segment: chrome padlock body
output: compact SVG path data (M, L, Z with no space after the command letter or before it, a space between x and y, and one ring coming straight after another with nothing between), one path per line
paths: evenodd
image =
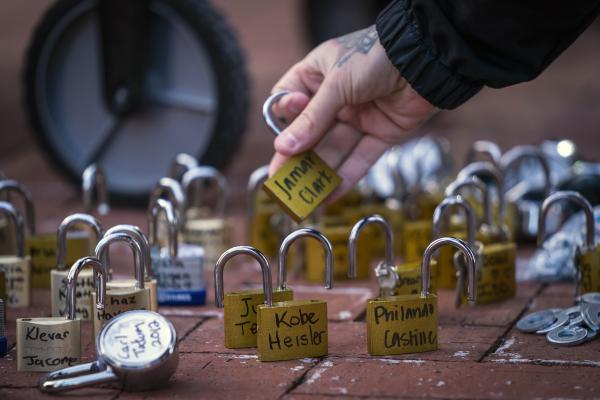
M177 369L179 356L177 345L177 337L175 329L171 322L159 314L151 311L136 310L124 313L112 319L96 337L96 352L99 357L96 361L52 372L40 380L39 387L41 391L50 393L71 390L105 383L118 382L121 389L128 391L148 391L164 386Z
M144 286L150 290L150 310L158 313L158 286L157 279L154 272L149 241L147 237L139 227L128 224L120 224L112 227L106 231L105 236L115 233L120 233L129 235L137 242L142 252L140 261L143 265ZM112 280L107 283L107 289L124 289L128 288L135 289L137 284L136 279L119 279L117 280ZM134 256L134 264L135 262L135 254Z
M16 248L11 249L12 255L4 255L0 256L0 271L4 272L6 295L6 303L7 307L16 308L29 307L31 302L31 271L30 256L25 256L24 243L24 228L22 219L19 215L17 210L9 203L5 202L0 202L0 212L10 224L14 231L13 235L15 239Z
M544 241L546 226L546 218L552 206L556 203L562 200L567 200L579 206L583 211L585 215L586 227L586 233L584 245L576 249L574 264L576 268L576 297L592 292L600 292L600 244L595 244L595 220L593 208L587 199L578 192L570 191L559 191L554 193L545 199L542 205L539 218L538 241L538 246L542 246Z
M290 289L272 290L270 266L267 259L258 249L248 246L236 246L224 252L215 265L214 274L215 296L215 303L217 307L224 308L224 347L229 348L242 348L257 347L257 335L258 329L257 320L258 306L266 302L272 304L273 298L279 301L293 300L293 293ZM224 293L223 270L228 261L237 256L243 254L253 257L260 264L263 281L263 290L248 290Z
M138 242L131 235L124 233L112 233L103 237L96 247L96 257L100 259L105 269L108 277L110 274L109 247L116 242L125 242L132 250L134 257L135 283L128 280L121 280L112 286L109 279L106 285L106 290L104 306L103 310L96 310L93 319L94 331L96 335L107 322L118 315L131 310L151 310L151 298L150 289L145 287L144 270L143 253ZM92 293L92 301L96 304L96 294Z
M348 238L349 268L348 278L355 278L357 275L360 241L363 237L362 235L368 227L379 229L383 236L380 240L384 243L383 247L385 259L379 263L375 269L375 274L378 280L380 289L380 297L386 297L394 295L418 294L420 290L421 278L421 272L420 265L418 262L397 264L395 258L394 234L391 226L383 216L375 214L360 220L354 225ZM431 266L434 271L432 281L430 288L431 292L436 293L437 289L437 270L436 263L432 262Z
M63 317L67 315L67 305L68 277L70 272L67 268L68 262L68 253L67 236L69 231L74 228L80 229L84 226L94 233L95 239L93 246L95 247L99 240L104 235L104 231L98 220L97 220L90 214L71 214L63 220L59 226L56 236L57 249L56 268L51 270L51 308L53 317ZM93 312L93 305L91 302L91 295L95 288L95 283L93 269L88 268L81 271L77 274L76 289L76 298L81 299L75 313L76 318L84 320L90 320Z
M294 300L279 302L272 302L268 297L266 303L258 306L257 319L258 330L257 337L257 344L260 361L277 361L326 356L328 352L328 335L327 302L319 300ZM332 245L326 237L318 231L311 228L301 228L289 234L283 241L279 250L278 273L278 290L286 290L287 254L291 244L299 238L307 236L318 240L325 249L325 261L324 276L326 289L331 289L333 281L334 261Z
M151 208L151 213L148 217L148 229L150 236L152 266L158 281L158 303L162 305L201 305L205 303L206 295L206 289L203 276L204 250L200 246L188 244L180 244L178 240L178 220L173 207L171 203L163 199L157 199L155 204ZM166 247L160 247L158 235L159 227L159 217L164 214L166 222L168 235Z
M340 216L341 217L321 217L316 229L323 234L330 242L333 248L334 266L334 279L348 280L347 270L347 266L349 262L348 244L348 237L352 229L352 225L348 219ZM323 261L326 251L318 241L311 240L304 243L304 255L306 262L306 279L311 282L321 282L323 279ZM358 243L360 250L358 256L358 268L357 279L365 279L369 278L370 258L369 246L373 242L369 242L370 237L361 237Z
M318 206L342 183L342 178L311 149L288 158L281 168L272 175L263 185L264 190L280 205L295 222L300 223L315 211ZM282 131L276 124L271 111L272 105L280 98L290 92L281 91L271 95L265 102L263 106L263 115L266 122L276 136Z
M451 245L459 248L468 260L469 285L468 289L470 301L474 301L476 297L475 266L477 258L468 244L459 239L446 237L434 240L425 250L421 263L421 289L418 295L406 295L372 299L367 302L366 318L367 322L367 347L370 355L394 355L432 351L438 349L438 303L436 295L429 293L429 285L430 271L428 267L434 252L444 245Z
M205 267L211 269L229 244L231 227L225 216L227 189L226 179L219 171L212 167L206 166L200 166L191 169L184 174L182 180L186 202L182 233L182 242L198 245L204 249ZM192 192L199 184L212 181L219 190L219 199L214 210L207 207L198 207L197 202L193 197Z
M63 317L20 318L16 319L17 367L18 371L51 371L78 363L81 355L81 319L76 318L76 283L78 279L78 274L86 268L91 268L99 275L98 285L101 293L104 288L106 275L102 265L98 259L91 257L85 257L74 263L70 270L67 278L68 286L67 315ZM104 299L100 298L100 303L95 306L101 308ZM90 299L80 299L84 301Z
M246 218L247 228L247 235L250 245L258 249L269 258L277 256L279 243L281 239L279 233L275 230L272 222L275 215L283 212L277 203L265 192L261 189L263 184L268 178L268 164L255 170L250 176L247 188L247 214Z

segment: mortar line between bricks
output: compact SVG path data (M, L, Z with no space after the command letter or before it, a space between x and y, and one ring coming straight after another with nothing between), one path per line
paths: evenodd
M185 333L178 341L178 345L186 339L189 335L203 324L206 320L211 319L209 318L206 319L202 318L201 317L200 321L195 324L194 325L194 326L187 331Z
M479 363L483 362L487 357L498 349L504 341L506 337L516 324L519 319L530 309L533 302L546 288L549 284L543 283L530 298L518 315L510 322L508 326L490 347L477 361Z
M306 377L310 371L314 370L318 365L320 365L323 360L328 357L323 357L311 367L308 368L298 379L294 380L290 386L279 398L280 399L289 394L299 386L305 382Z
M393 399L410 400L414 400L423 399L423 397L406 397L394 395L358 395L348 394L338 393L340 394L326 393L316 392L314 393L298 393L299 396L304 397L317 397L338 398L361 399ZM443 397L431 396L427 398L438 400L456 400L456 397ZM488 398L474 398L461 397L460 400L483 400Z

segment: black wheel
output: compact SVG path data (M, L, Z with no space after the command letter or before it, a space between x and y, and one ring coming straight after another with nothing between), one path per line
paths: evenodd
M143 83L142 105L132 114L117 116L108 111L102 97L102 75L98 7L98 0L59 0L48 10L34 32L26 57L24 79L26 106L30 122L43 149L73 181L79 183L84 168L93 162L99 162L105 171L112 201L142 204L157 180L167 174L170 162L177 153L184 152L196 155L201 163L221 168L225 167L237 148L245 128L249 97L249 87L244 58L234 34L222 16L206 0L148 0L149 35L146 68Z

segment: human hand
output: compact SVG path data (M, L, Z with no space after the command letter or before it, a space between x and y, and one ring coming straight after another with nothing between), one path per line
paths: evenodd
M271 162L269 170L271 175L290 157L314 147L315 151L342 177L343 183L330 197L330 201L339 198L355 185L387 148L399 143L407 133L416 128L435 111L435 107L421 97L401 76L397 69L392 65L379 41L375 25L323 43L290 69L273 88L272 93L286 89L290 93L279 100L272 109L276 116L291 122L274 141L276 153Z

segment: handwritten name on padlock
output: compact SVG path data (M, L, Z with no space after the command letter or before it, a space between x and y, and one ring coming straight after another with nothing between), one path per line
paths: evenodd
M78 362L80 351L80 326L79 321L74 321L65 320L58 324L50 318L37 318L30 320L22 319L17 326L17 336L21 349L18 359L18 369L24 371L47 371L73 365Z
M29 307L31 300L31 272L29 262L29 258L23 258L0 256L0 270L4 271L5 275L5 281L7 296L7 303L8 307Z
M515 269L516 253L516 245L513 243L501 243L497 244L489 244L485 246L482 255L482 260L480 270L478 271L477 304L483 304L505 300L514 297L516 293L516 273Z
M82 271L79 275L76 284L76 299L84 299L87 301L78 301L76 309L76 317L85 320L90 320L92 312L92 304L89 300L95 290L95 283L92 271ZM57 274L58 271L52 271L51 281L52 307L52 316L67 316L67 303L66 305L68 286L68 281L65 274Z

